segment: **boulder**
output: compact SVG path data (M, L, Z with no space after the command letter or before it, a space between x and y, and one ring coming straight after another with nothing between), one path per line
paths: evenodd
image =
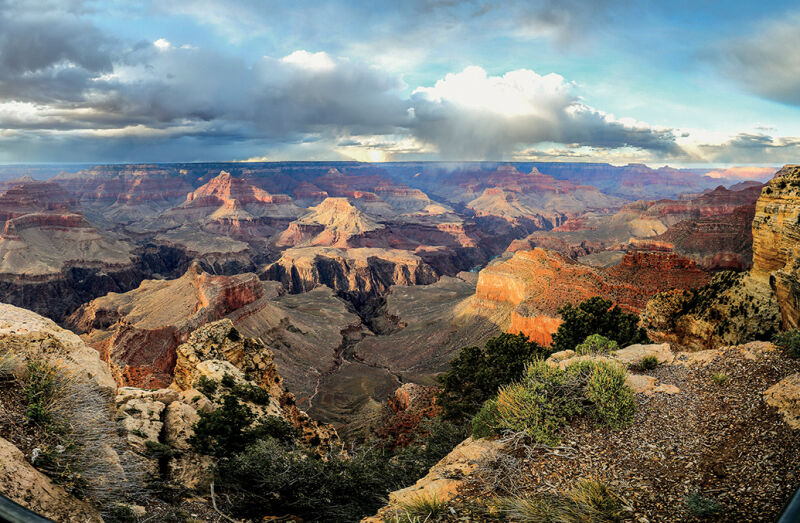
M663 343L661 344L635 344L619 350L613 353L614 358L626 365L631 366L639 365L644 358L651 356L657 357L659 364L669 364L675 359L670 347L669 343Z
M787 377L774 385L764 392L765 399L768 405L776 407L783 416L786 423L791 427L795 429L800 429L800 372Z

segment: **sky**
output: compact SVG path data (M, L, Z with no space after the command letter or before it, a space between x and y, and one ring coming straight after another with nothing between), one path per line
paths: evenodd
M226 0L168 1L0 0L0 163L327 160L392 161L415 160L593 161L688 166L776 166L800 160L800 3L779 1L487 0L344 1L340 0Z

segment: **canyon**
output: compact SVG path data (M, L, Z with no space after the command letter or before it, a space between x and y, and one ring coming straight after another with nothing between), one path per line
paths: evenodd
M99 165L62 173L44 182L25 177L4 183L0 197L0 293L2 300L43 313L78 333L107 362L118 386L165 387L174 378L178 347L202 324L227 319L244 335L261 339L271 347L287 387L315 418L334 424L345 436L365 434L380 421L384 401L402 384L431 385L462 347L480 343L501 332L521 332L546 345L560 323L558 308L594 295L609 297L636 314L660 291L687 291L704 285L720 269L746 270L752 263L750 226L761 183L731 183L694 171L594 164L561 164L288 162L284 163Z

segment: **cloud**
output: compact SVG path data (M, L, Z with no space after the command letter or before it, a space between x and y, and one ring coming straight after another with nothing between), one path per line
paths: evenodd
M776 165L788 163L796 163L800 155L800 137L775 137L764 134L742 133L720 143L708 144L701 144L697 146L704 161L711 163L746 164L769 164Z
M750 92L771 100L790 105L800 105L800 28L800 11L795 11L760 24L752 34L727 40L719 44L708 53L708 57L716 66L721 73L739 84Z
M84 99L85 92L90 86L93 78L113 70L113 57L117 49L117 42L80 16L81 12L81 2L59 2L29 3L0 0L0 101L9 99L42 103L57 101L77 102Z
M525 146L545 142L609 148L631 147L650 150L665 155L682 155L671 130L654 128L646 124L632 120L620 119L586 105L574 93L574 86L557 74L540 75L530 70L511 71L502 76L489 76L482 68L473 66L455 74L449 74L433 86L416 89L411 96L413 120L410 131L422 141L436 146L444 158L471 159L504 158Z

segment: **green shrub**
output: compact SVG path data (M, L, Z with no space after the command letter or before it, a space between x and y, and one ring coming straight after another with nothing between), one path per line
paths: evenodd
M473 438L483 438L491 436L495 434L496 426L496 421L498 417L497 398L489 398L484 404L477 414L474 417L471 422L472 434Z
M603 354L613 352L619 349L618 343L603 336L598 334L591 334L582 343L576 346L574 350L578 355L597 354Z
M450 362L450 369L438 378L442 390L437 397L437 403L442 409L444 419L460 422L468 420L479 410L486 400L495 395L500 386L517 380L521 377L528 362L537 357L546 357L552 352L520 334L503 334L487 341L484 348L474 346L463 348L458 357Z
M724 384L729 379L728 375L722 372L716 372L711 375L711 379L715 384L720 385Z
M638 316L624 312L610 300L599 297L593 297L575 306L568 304L559 309L562 322L553 338L551 347L555 351L570 350L574 349L592 334L600 335L615 342L622 347L637 343L646 343L648 339L645 330L638 326Z
M231 392L241 400L251 402L260 405L265 405L269 403L270 395L265 389L255 385L249 383L245 384L239 384L234 386Z
M256 417L246 405L241 404L235 396L229 394L224 396L222 405L212 412L199 412L200 418L194 427L194 434L189 440L190 444L200 453L223 457L240 451L255 440L249 429Z
M226 511L239 518L258 519L265 513L288 514L315 521L358 521L384 505L389 492L413 483L465 438L465 431L455 424L437 419L423 421L413 434L412 444L392 452L373 446L349 448L347 455L333 453L323 456L299 445L299 431L282 419L271 415L255 420L251 411L230 393L222 398L223 404L213 413L201 413L191 442L197 451L219 457L214 480Z
M579 480L573 488L563 494L555 495L519 496L502 500L501 505L504 511L512 521L536 523L545 522L572 523L601 522L623 522L630 514L630 509L616 493L605 483L595 480Z
M298 439L301 435L299 430L287 421L277 416L271 415L259 419L257 423L250 429L247 438L250 439L261 439L270 437L286 444L290 444Z
M36 424L43 425L50 423L51 419L50 407L56 393L57 381L57 369L44 361L33 360L26 363L27 375L24 382L23 391L27 407L26 414L29 419Z
M221 381L221 385L227 388L232 388L236 385L235 378L231 375L227 373L225 373L222 378Z
M692 492L684 499L687 509L693 514L702 517L711 516L719 513L722 509L722 505L717 501L711 498L706 497L697 492Z
M635 400L632 392L625 382L625 369L620 365L612 362L588 360L576 362L563 369L545 364L545 360L537 359L528 365L525 375L521 381L501 388L494 400L487 401L483 408L473 420L473 436L478 437L501 434L506 431L523 432L535 442L547 445L556 445L559 440L558 432L571 418L586 413L601 424L613 429L623 428L632 422L635 411Z
M291 514L304 520L341 522L356 521L374 512L384 504L387 493L400 486L399 475L402 471L389 461L389 454L373 449L354 452L348 457L332 453L323 459L296 447L288 447L269 437L256 442L231 458L222 460L218 468L217 481L222 494L219 498L227 500L226 508L236 517L258 519L265 514Z
M785 354L792 358L800 358L800 329L794 329L779 333L774 336L773 341Z
M592 370L585 388L586 398L592 405L589 412L592 417L603 425L616 430L624 428L632 423L636 409L636 404L633 392L626 384L626 370L621 365L613 363L600 361Z
M213 397L217 390L219 386L218 382L209 378L206 376L201 376L198 380L195 386L201 392L205 395L209 397Z
M401 504L399 510L400 516L407 521L436 521L449 513L449 507L446 503L438 499L435 495L431 496L425 496L421 494Z
M657 357L653 355L643 357L640 363L640 368L645 371L655 369L659 365L659 361Z

